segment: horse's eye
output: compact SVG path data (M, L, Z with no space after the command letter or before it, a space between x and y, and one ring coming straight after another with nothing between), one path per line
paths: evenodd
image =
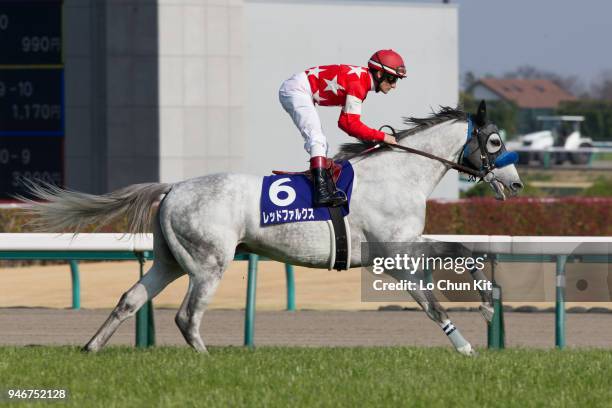
M495 153L501 149L502 143L500 136L496 133L492 133L487 140L487 144L486 148L489 153Z

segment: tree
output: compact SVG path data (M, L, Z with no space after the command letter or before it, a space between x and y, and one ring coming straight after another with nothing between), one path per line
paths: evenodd
M597 99L603 100L612 101L612 70L607 70L602 72L599 76L591 85L591 97Z
M461 81L462 83L462 88L464 91L468 91L478 80L476 76L473 71L468 71L463 74L463 76Z

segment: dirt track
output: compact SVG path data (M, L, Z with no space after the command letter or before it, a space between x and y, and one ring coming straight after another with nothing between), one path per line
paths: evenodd
M301 311L297 312L259 312L256 317L256 332L255 341L257 345L323 346L390 346L395 345L450 346L448 341L438 327L419 311L363 311L359 312L341 311ZM109 310L10 309L0 309L0 345L63 344L83 345L95 332L108 315ZM540 347L548 348L554 346L554 315L550 313L505 313L507 346ZM567 344L571 347L612 347L612 314L569 314L567 321ZM205 342L210 345L241 345L243 341L244 312L239 310L211 310L205 315L201 330ZM453 312L450 317L458 328L475 346L484 346L486 342L485 324L479 314L474 312ZM157 345L181 345L185 344L174 323L175 310L157 309L156 314ZM124 324L111 340L110 344L134 344L134 318Z

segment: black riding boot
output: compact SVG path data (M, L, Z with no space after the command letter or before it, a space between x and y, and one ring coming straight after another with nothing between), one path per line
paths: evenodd
M328 172L325 167L325 157L313 157L311 160L311 172L314 188L313 204L315 207L328 206L334 207L344 205L347 199L343 196L334 196L333 189L333 183Z

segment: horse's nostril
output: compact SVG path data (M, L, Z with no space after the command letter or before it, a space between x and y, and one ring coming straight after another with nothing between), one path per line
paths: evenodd
M512 189L516 191L522 190L524 186L523 187L523 183L519 182L513 182L512 185Z

